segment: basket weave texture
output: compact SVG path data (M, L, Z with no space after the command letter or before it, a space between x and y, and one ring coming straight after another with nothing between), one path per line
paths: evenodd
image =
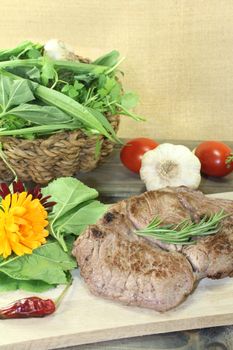
M14 137L0 137L4 152L7 158L7 161L15 171L19 179L26 182L31 181L40 184L46 184L51 180L63 176L71 176L79 172L87 172L92 170L112 152L114 144L103 136L88 136L80 130L61 132L49 136L32 140L27 140ZM0 158L0 179L4 181L11 181L14 177L12 173ZM118 129L120 120L119 115L110 116L106 116L116 133ZM84 63L90 63L89 59L75 55L75 58ZM96 146L97 142L101 144L100 152L96 156Z
M77 131L56 133L46 138L40 138L33 140L20 139L13 137L0 137L7 160L22 181L32 181L40 184L44 184L55 178L63 176L71 176L78 172L87 172L93 169L112 152L114 144L110 141L102 136L88 136L78 129ZM13 179L13 174L6 166L4 162L0 159L0 180L9 181ZM119 124L119 115L107 117L115 131L117 131ZM102 142L100 154L96 156L96 142Z

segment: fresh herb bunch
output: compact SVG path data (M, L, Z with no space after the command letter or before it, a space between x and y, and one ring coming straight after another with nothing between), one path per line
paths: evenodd
M187 245L196 243L195 237L202 237L207 235L216 234L219 230L219 225L222 219L223 219L229 215L222 210L218 212L209 216L205 216L197 223L191 222L188 219L176 225L172 224L168 225L162 225L162 221L160 218L156 217L152 220L146 228L135 231L136 235L152 237L166 243L172 244L176 244Z
M43 45L26 42L12 49L6 50L0 50L0 136L16 136L26 138L33 138L59 131L80 129L89 134L101 134L113 141L119 141L113 129L106 116L119 114L128 116L138 120L144 119L130 111L137 103L138 99L133 92L124 92L118 76L118 67L121 62L118 51L113 51L99 58L90 64L77 61L55 60L48 57Z

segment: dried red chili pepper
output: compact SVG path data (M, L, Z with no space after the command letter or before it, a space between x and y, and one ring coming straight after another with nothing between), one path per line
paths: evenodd
M51 299L43 299L39 297L34 296L20 299L6 307L0 309L0 319L28 318L33 317L43 317L51 314L55 312L57 308L64 296L66 292L72 283L72 279L70 282L64 289L58 298L54 301Z
M56 309L56 305L53 300L49 299L42 299L38 297L32 297L24 298L17 301L4 308L0 309L0 319L24 318L33 317L43 317L47 315L52 314Z

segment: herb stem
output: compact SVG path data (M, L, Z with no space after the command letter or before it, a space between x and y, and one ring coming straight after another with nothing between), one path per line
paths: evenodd
M191 239L194 237L200 236L205 236L215 234L219 231L219 225L222 219L226 218L230 214L225 214L223 210L211 215L208 219L206 216L201 219L199 223L193 223L188 219L176 225L158 226L163 222L156 216L149 225L143 229L135 231L136 234L142 236L148 236L163 241L167 243L180 244L192 244L196 241Z
M56 69L67 69L77 74L84 73L98 72L99 74L105 72L108 68L109 67L85 63L74 61L52 60L50 60L50 61ZM44 62L44 57L40 57L42 58L32 59L19 59L4 61L0 62L0 68L4 68L3 69L11 67L11 68L22 67L37 67L41 68L43 66Z
M54 302L55 302L56 308L59 306L65 295L72 284L72 278L69 282L58 297L56 298Z
M133 113L132 113L120 104L118 103L116 103L116 105L119 109L119 114L121 111L121 109L124 113L124 115L126 115L132 118L137 121L145 121L145 118L142 117Z
M122 57L116 64L105 72L107 74L109 74L115 70L125 59L125 57Z

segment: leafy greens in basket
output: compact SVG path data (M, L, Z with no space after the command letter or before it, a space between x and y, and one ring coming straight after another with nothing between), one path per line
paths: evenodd
M38 186L33 190L26 190L24 186L21 182L15 182L11 191L6 184L1 184L0 239L0 291L7 291L19 289L41 292L60 284L66 284L70 283L71 276L70 271L76 267L76 262L71 255L72 244L74 240L88 225L96 222L103 214L107 210L107 206L96 200L98 193L95 189L90 188L74 178L67 177L55 180L41 190ZM17 240L19 244L15 246L16 238L15 232L17 232Z
M81 63L73 53L71 58L59 60L52 58L47 53L43 45L26 42L12 49L6 50L0 50L0 136L16 136L26 138L33 138L59 131L81 129L88 134L101 134L113 141L119 141L113 129L106 116L118 114L129 116L137 120L143 119L129 110L136 105L138 98L133 92L123 92L121 84L117 76L117 68L121 61L117 51L113 51L97 59L92 63Z

